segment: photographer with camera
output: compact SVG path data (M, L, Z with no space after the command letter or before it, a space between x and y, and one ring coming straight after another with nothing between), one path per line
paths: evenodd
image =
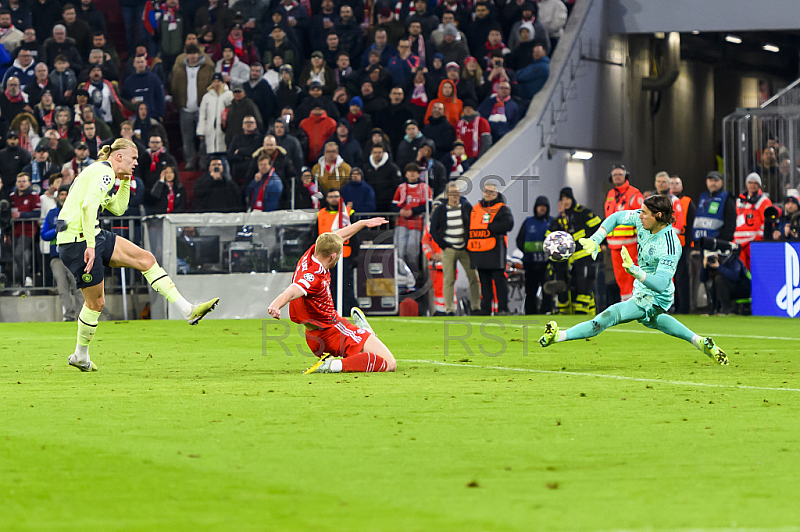
M218 156L212 156L210 160L209 169L205 174L198 179L194 187L195 204L195 212L240 212L244 210L241 192L239 188L231 179L223 165L222 159Z
M700 281L705 285L709 303L708 314L713 315L724 316L735 313L735 303L737 299L749 298L751 294L751 275L739 255L739 246L735 243L709 238L701 238L699 242L700 248L706 251L703 261L703 269L700 273Z
M795 196L787 196L782 214L779 209L775 208L773 213L768 209L764 212L767 217L767 224L771 229L771 235L771 239L775 241L796 241L800 240L800 199Z

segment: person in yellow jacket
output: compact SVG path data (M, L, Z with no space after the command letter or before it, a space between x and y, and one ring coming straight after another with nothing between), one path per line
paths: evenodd
M138 150L132 141L121 138L101 149L98 160L83 171L75 179L56 222L57 240L60 258L76 279L76 284L82 291L85 301L79 315L76 351L69 357L69 364L83 371L97 371L97 366L89 359L89 345L97 329L99 317L104 307L104 267L133 268L142 272L155 291L177 306L184 317L190 324L195 325L219 303L219 297L201 304L192 305L181 295L164 269L159 266L151 252L142 249L126 239L100 228L98 216L105 209L118 216L126 211L130 194L130 179L138 161ZM118 191L112 195L116 178L122 181Z

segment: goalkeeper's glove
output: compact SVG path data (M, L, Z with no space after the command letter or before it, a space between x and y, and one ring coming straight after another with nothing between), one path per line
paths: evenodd
M595 260L599 252L599 244L595 240L587 238L580 238L578 241L581 245L585 251L586 251L590 254L592 259Z
M622 259L622 263L624 270L642 283L647 274L639 267L640 266L635 265L626 247L623 246L620 251Z

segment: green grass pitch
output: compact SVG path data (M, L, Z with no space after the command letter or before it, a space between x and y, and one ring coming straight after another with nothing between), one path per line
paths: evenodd
M620 326L594 339L540 348L536 342L543 324L532 317L468 321L435 319L371 318L377 333L399 358L397 374L301 375L313 359L281 348L285 321L205 321L195 328L179 322L102 322L91 350L100 372L87 375L66 365L74 344L76 325L60 323L0 324L0 531L143 530L485 531L728 530L800 531L800 381L800 328L797 321L756 318L679 318L699 334L713 334L732 360L729 367L719 367L689 345L633 323ZM305 344L294 326L283 342L289 347ZM562 326L577 323L576 318L563 318Z

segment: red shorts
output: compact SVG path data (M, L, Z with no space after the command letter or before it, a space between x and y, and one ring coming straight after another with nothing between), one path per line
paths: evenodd
M364 345L371 333L365 329L359 328L345 320L343 320L332 326L315 330L306 330L305 334L307 343L313 354L319 357L328 354L344 358L362 353Z

